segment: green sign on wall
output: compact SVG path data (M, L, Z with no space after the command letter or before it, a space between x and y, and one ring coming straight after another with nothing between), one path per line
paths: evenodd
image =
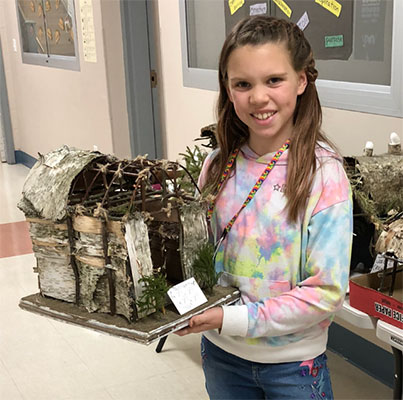
M344 43L343 42L343 35L336 35L332 36L325 36L325 48L339 47L343 47Z

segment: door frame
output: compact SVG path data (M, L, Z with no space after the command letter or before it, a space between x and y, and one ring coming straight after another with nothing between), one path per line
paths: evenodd
M156 43L154 31L154 9L155 5L153 0L121 0L121 11L122 33L125 72L127 107L132 158L134 156L148 154L149 158L162 158L163 154L162 143L161 125L159 107L158 72L156 88L151 86L151 70L157 71Z
M0 134L3 134L4 150L6 161L9 164L15 164L15 150L14 143L10 113L6 80L3 60L2 45L0 36L0 123L4 129L0 129Z

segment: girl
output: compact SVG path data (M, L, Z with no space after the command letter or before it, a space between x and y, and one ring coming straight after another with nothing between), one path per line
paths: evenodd
M215 264L217 271L223 271L220 284L238 287L242 297L238 304L221 308L217 307L191 319L188 327L180 331L180 335L203 332L202 355L207 391L212 399L331 399L333 395L325 355L328 328L336 311L341 307L348 284L352 231L352 205L349 184L340 158L321 131L321 109L315 85L317 74L311 48L300 29L294 23L263 16L248 18L237 24L224 43L219 62L219 92L217 135L219 149L209 154L199 180L205 192L213 194L215 199L208 214L216 248Z

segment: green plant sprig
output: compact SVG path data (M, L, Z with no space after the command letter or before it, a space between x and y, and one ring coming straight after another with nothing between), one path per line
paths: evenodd
M160 273L148 276L144 276L139 279L139 283L143 285L143 290L142 294L136 302L136 304L140 313L153 311L155 309L160 311L164 314L166 313L165 306L165 301L166 295L169 289L169 286L166 279L166 276Z
M222 273L216 273L213 259L214 253L214 245L210 243L206 242L201 245L196 252L195 258L193 262L193 270L194 276L196 280L202 289L206 289L207 293L212 294L213 288L217 283Z
M197 183L202 167L203 163L207 155L207 152L201 149L199 146L195 145L192 151L188 145L185 153L178 153L182 157L185 162L185 166L195 181ZM191 181L186 173L182 171L179 183L182 189L189 193L194 193L195 189L194 185Z

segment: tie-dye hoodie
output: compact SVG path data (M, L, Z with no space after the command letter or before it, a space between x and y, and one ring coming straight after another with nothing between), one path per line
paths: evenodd
M226 351L248 360L264 363L292 362L312 359L326 350L328 328L335 313L342 305L348 283L352 236L352 206L350 186L340 159L333 151L323 146L317 146L317 169L305 214L298 223L287 223L285 211L286 200L284 193L286 178L288 151L283 154L253 199L241 213L218 251L216 259L216 271L223 271L220 284L238 287L241 292L241 300L235 305L224 307L223 330L205 332L205 337ZM259 157L246 145L241 148L236 160L236 174L232 173L217 198L211 226L215 241L219 238L225 226L239 209L256 181L273 155L269 154ZM204 164L199 181L202 187L207 178L207 168L216 153L212 151Z

